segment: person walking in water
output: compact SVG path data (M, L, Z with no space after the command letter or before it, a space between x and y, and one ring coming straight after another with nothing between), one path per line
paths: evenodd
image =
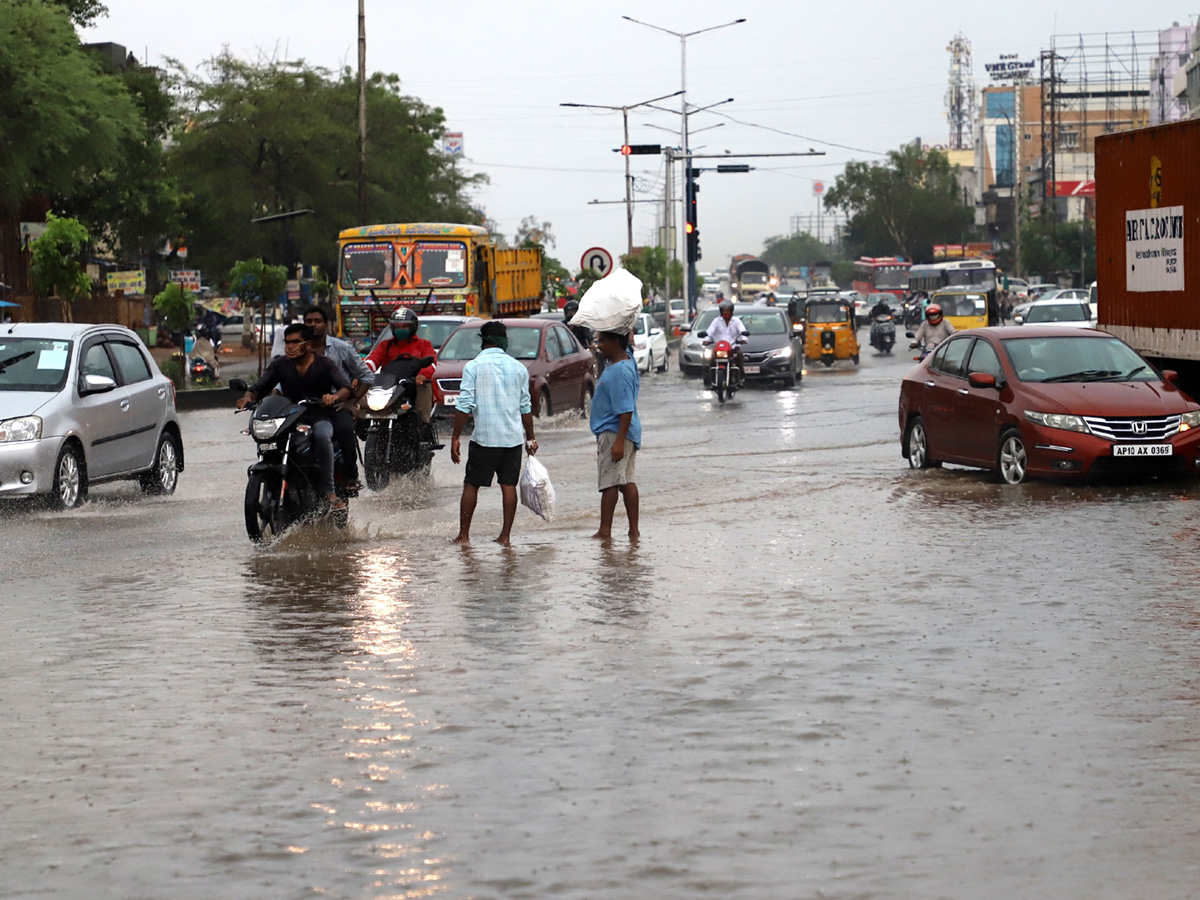
M590 416L590 428L597 439L598 490L601 494L601 510L599 530L592 537L604 540L610 538L618 496L623 496L630 538L639 538L639 497L635 477L635 460L642 440L641 426L636 407L641 378L629 347L630 335L611 332L599 332L596 345L608 363L595 389Z

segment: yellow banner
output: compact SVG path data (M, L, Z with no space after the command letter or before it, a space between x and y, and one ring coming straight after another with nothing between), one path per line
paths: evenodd
M121 291L134 294L144 294L146 290L145 270L134 270L121 272L109 272L107 278L107 287L110 292Z

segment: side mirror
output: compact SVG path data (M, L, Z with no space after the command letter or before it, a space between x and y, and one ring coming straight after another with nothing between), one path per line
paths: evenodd
M747 337L750 336L750 332L748 330L744 330L740 333L743 337Z
M84 376L84 389L80 392L85 395L97 394L109 392L115 389L117 385L114 379L107 376L95 374L88 374Z
M229 381L229 386L232 390L243 393L248 392L248 384L244 379L238 378L231 378Z
M650 336L656 336L662 334L662 329L658 328L653 328L650 332Z
M905 333L906 337L911 339L915 339L915 334L911 331L906 331Z
M1018 314L1013 317L1014 323L1018 325L1024 325L1024 317Z
M435 356L428 356L422 357L419 361L419 368L425 368L434 364L435 360Z
M690 324L685 324L678 326L680 332L690 332L692 327Z
M976 388L997 388L998 386L996 379L991 373L973 372L968 375L968 380L971 387Z
M1179 376L1176 370L1162 370L1162 376L1164 381L1177 386L1179 382Z
M705 331L701 331L697 333L697 336L701 338L706 338L709 332Z

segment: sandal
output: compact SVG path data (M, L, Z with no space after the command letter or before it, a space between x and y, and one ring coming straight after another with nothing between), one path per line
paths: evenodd
M356 479L348 482L344 485L343 490L349 493L359 493L365 488L361 481Z
M328 495L327 500L330 512L339 512L347 509L347 504L345 500L334 495Z

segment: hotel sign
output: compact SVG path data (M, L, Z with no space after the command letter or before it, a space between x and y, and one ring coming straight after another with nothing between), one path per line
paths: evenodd
M1036 65L1035 60L1022 61L1017 54L1003 54L998 62L985 64L985 68L991 78L998 81L1007 80L1022 80L1031 75Z

